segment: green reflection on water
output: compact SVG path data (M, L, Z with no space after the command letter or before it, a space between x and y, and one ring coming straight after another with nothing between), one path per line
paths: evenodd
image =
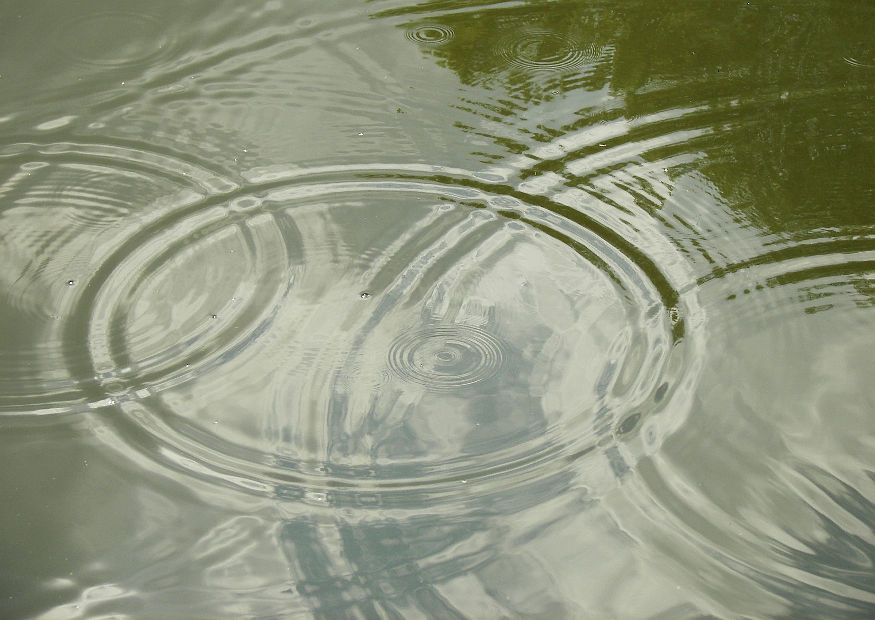
M258 166L324 164L298 136L310 128L334 163L423 161L440 165L476 161L495 176L517 155L521 181L556 182L549 189L597 193L599 178L667 163L662 173L626 186L628 201L601 193L605 210L692 218L669 212L678 187L692 187L690 202L722 213L672 240L701 263L691 281L707 292L710 346L690 422L640 467L616 447L644 435L650 411L624 412L598 445L586 445L550 477L485 497L473 492L442 512L438 500L418 509L400 492L388 508L378 492L331 506L327 494L278 485L257 499L194 477L184 465L150 462L148 449L160 443L132 422L116 444L96 437L121 415L111 406L71 421L30 423L0 418L0 492L8 500L0 524L0 585L11 617L33 614L73 600L100 599L90 611L150 615L153 595L173 612L216 613L396 613L585 616L575 597L602 604L606 615L642 615L655 609L677 616L729 613L739 606L754 615L862 613L871 608L871 504L863 484L870 473L871 403L868 317L875 295L872 274L875 136L875 7L869 2L812 1L783 3L655 0L646 2L430 2L384 9L386 2L367 2L376 38L392 52L367 58L354 71L377 65L366 99L340 78L369 32L355 13L355 35L312 35L306 54L246 54L306 35L272 27L312 17L303 28L316 29L331 7L268 4L277 14L249 32L246 16L230 19L231 6L192 2L168 39L136 40L160 22L130 20L110 3L93 3L106 17L95 22L134 28L78 42L82 64L62 69L49 39L81 10L77 3L58 15L45 6L15 5L29 26L1 20L0 89L15 106L0 104L0 143L98 140L226 166L236 174ZM8 384L56 362L61 379L92 367L87 346L65 341L60 361L45 353L55 310L86 287L90 273L66 274L88 251L65 256L50 210L66 193L33 195L25 183L0 194L0 239L9 255L0 267L0 346L11 353L2 378ZM337 248L388 247L401 217L392 209L370 214L326 217L320 203L301 237L294 227L304 219L291 209L280 235L300 272L337 261L340 252L317 238L324 224ZM651 250L570 206L512 186L459 179L440 172L373 176L479 188L564 217L598 233L645 271L672 312L679 297ZM141 187L118 182L133 219L161 207L167 181L154 183L148 169ZM395 70L414 72L458 77L457 91L375 87ZM600 267L583 244L514 208L496 213L529 226ZM380 294L417 254L399 254L372 287L351 289L354 302L388 303ZM608 457L619 493L590 492L600 484L574 468L591 455ZM201 30L220 43L217 50L178 70L167 60L197 52ZM613 130L563 153L540 157L575 132ZM494 441L457 420L454 430L472 453ZM508 398L478 412L498 427L519 402ZM55 158L35 155L74 171L107 164L106 158ZM245 421L227 434L264 431L243 405L227 419ZM63 332L87 341L92 316L78 316ZM315 434L327 425L318 411L309 413L316 448L334 439ZM672 466L692 482L679 493L661 468ZM214 426L194 418L180 423L211 439ZM521 434L550 430L547 419L519 424ZM794 270L774 269L747 283L746 271L786 263ZM34 222L13 231L9 222L31 208ZM17 162L0 167L0 183L13 183ZM292 470L303 463L294 453L271 464ZM182 237L165 250L198 249L194 240ZM446 261L456 261L481 240L474 236ZM785 568L822 580L800 586ZM416 240L428 247L442 236L438 228ZM184 413L199 412L197 398L182 399ZM247 77L265 66L268 79L254 85ZM848 287L855 292L851 307L836 302ZM136 365L120 337L118 359ZM39 123L27 114L30 100L41 105ZM148 446L128 460L125 442ZM353 150L348 139L360 136L373 146ZM96 403L106 386L89 376ZM350 118L385 131L358 132ZM318 250L316 264L307 263L308 241ZM107 226L93 243L106 242L116 230ZM789 288L790 303L766 295ZM327 110L317 123L300 110ZM388 59L402 42L411 55ZM398 431L397 446L409 449L409 437ZM238 31L251 37L227 50ZM431 282L410 289L425 298ZM291 436L304 424L279 429ZM170 315L175 299L161 299Z
M484 3L453 3L466 9L441 16L440 23L451 27L455 35L438 45L421 45L422 51L458 74L463 83L505 93L506 104L493 110L498 117L522 114L527 108L560 97L573 100L575 90L593 91L607 89L623 103L610 109L576 108L563 125L542 127L542 140L612 116L636 117L674 108L704 105L711 109L716 136L703 146L708 158L702 170L740 210L770 231L797 234L819 227L869 226L875 223L875 176L871 163L875 161L873 95L875 55L871 35L875 11L870 3L837 1L768 3L737 1L659 1L622 3L532 2L499 9ZM584 72L580 66L541 75L528 73L506 62L504 54L520 32L554 33L588 53ZM377 13L376 17L425 14L447 8L446 2L430 2ZM434 22L429 17L404 24L408 29ZM528 145L505 145L509 151L525 151Z

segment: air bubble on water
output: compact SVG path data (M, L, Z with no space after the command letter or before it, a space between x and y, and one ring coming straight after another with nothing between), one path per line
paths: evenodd
M306 491L304 497L305 501L309 501L311 503L322 504L326 504L328 501L328 497L326 493L320 492L310 491Z

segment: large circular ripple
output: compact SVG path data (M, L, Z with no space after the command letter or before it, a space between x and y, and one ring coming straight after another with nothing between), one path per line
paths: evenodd
M173 180L171 187L119 219L67 291L75 290L58 321L60 355L50 362L74 395L57 404L31 384L42 413L92 410L108 432L99 435L129 455L133 449L153 463L199 478L268 496L328 503L401 506L491 492L574 476L591 489L618 484L642 454L653 451L685 418L700 363L702 315L669 244L650 253L571 206L522 192L494 177L428 166L255 170L238 183L165 156L73 146L55 149L64 161L86 151L90 167L113 158L158 185ZM77 212L75 220L92 227L94 219Z
M399 171L339 169L254 174L247 186L174 216L173 224L145 233L102 278L87 313L95 372L126 415L113 420L123 436L161 462L194 475L271 496L320 502L395 505L462 496L479 483L491 491L575 472L592 488L618 483L641 453L653 450L682 421L696 372L699 313L694 298L680 292L647 256L580 218L561 217L562 207L459 172L410 168ZM241 255L235 272L223 258L233 250Z

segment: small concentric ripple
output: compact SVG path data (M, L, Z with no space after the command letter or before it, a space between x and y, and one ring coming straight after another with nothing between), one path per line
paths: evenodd
M389 352L389 365L396 374L405 381L422 385L431 390L451 390L472 385L492 378L500 369L503 362L502 344L486 331L463 325L453 326L437 326L402 335L391 346Z
M439 45L447 42L451 40L456 36L453 27L437 24L425 24L407 30L405 36L410 40L418 44L435 45Z
M561 33L537 30L525 32L503 39L496 49L498 55L513 66L522 69L542 71L560 71L572 69L588 62L592 62L597 56L597 50L592 46L584 46L567 35Z

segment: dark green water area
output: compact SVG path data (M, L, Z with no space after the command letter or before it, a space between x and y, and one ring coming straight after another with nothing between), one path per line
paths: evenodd
M0 618L619 618L875 618L875 3L869 0L315 1L0 1Z

